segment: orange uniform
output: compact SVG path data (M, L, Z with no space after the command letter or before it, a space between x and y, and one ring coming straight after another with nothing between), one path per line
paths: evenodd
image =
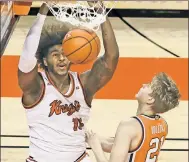
M141 115L134 117L140 123L142 127L143 133L141 140L138 147L136 149L129 152L128 162L157 162L158 160L159 153L162 146L168 133L168 126L166 122L163 118L158 115L152 116Z

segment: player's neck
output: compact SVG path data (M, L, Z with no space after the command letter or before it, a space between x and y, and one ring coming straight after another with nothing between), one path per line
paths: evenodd
M49 78L53 83L56 87L61 89L65 87L66 86L70 85L70 77L68 73L67 74L62 76L54 74L55 73L48 72L48 74L50 78Z
M147 105L139 104L138 107L137 111L137 115L141 115L144 114L142 115L152 116L156 114L149 105Z

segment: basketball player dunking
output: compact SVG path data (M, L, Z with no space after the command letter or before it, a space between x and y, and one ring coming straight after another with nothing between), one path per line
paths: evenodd
M168 133L168 127L166 121L160 116L158 114L166 112L178 106L180 96L179 91L176 85L173 80L164 73L158 73L152 80L151 84L146 84L141 88L136 96L138 101L138 105L137 116L133 117L129 120L120 122L116 134L115 138L110 138L106 140L106 138L100 138L94 133L90 131L86 132L87 141L93 150L96 158L97 162L157 162L160 151L163 144ZM103 150L110 153L111 152L110 158L108 161L104 155ZM103 146L101 140L103 139L105 141ZM102 150L101 144L103 148Z
M30 145L29 150L30 157L25 161L32 162L89 162L89 158L86 152L85 134L84 125L88 120L92 101L94 94L106 84L112 78L118 62L119 54L118 46L115 37L112 27L108 19L101 26L105 50L105 54L97 59L93 65L92 69L79 75L79 74L70 71L70 62L64 55L64 49L62 49L62 39L58 39L60 35L51 36L51 41L48 37L37 55L37 59L35 56L40 45L40 38L43 26L48 10L47 4L43 3L38 14L35 22L29 31L23 47L23 51L20 57L18 69L18 75L19 85L23 93L22 101L23 105L26 109L26 113L29 127ZM38 63L44 68L43 72L38 72Z

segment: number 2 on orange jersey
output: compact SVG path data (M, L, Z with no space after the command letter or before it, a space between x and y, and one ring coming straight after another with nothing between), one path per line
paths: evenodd
M161 139L157 138L153 138L150 143L150 147L151 146L155 145L155 147L149 150L147 154L145 162L156 162L157 158L157 157L155 154L152 158L152 154L156 153L158 150L159 149L160 149L163 144L164 140L164 135Z

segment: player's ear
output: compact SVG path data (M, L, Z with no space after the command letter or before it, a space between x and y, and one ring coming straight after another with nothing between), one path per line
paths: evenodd
M151 105L152 104L156 101L155 100L152 96L149 96L147 102L147 104Z

